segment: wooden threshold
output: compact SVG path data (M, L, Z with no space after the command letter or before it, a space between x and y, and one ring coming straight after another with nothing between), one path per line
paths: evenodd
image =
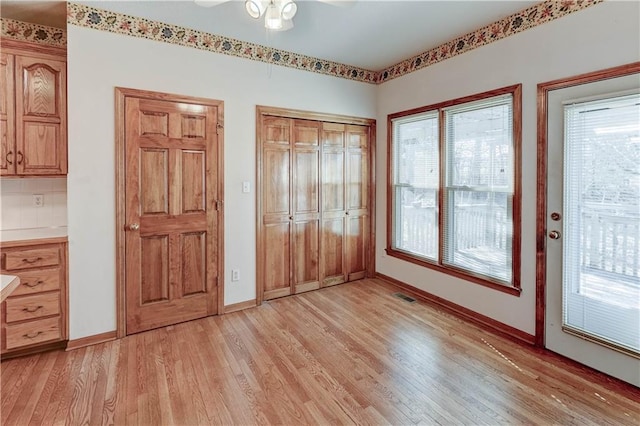
M67 345L66 350L69 351L89 346L107 342L111 341L116 339L116 330L98 334L84 337L78 339L70 340Z

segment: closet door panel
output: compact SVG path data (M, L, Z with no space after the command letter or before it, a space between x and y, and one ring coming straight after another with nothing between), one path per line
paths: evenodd
M368 245L367 232L369 221L368 215L364 215L357 217L350 217L347 220L348 231L347 236L346 258L347 266L348 281L360 279L365 277L367 264L366 260L368 251L367 250Z
M264 236L265 244L263 256L264 256L264 268L263 272L264 282L264 299L270 299L291 294L291 283L290 278L291 264L290 260L291 256L290 243L291 237L289 221L282 223L270 223L265 225L264 230Z
M298 293L319 288L319 221L315 219L313 220L303 221L294 223L293 227L294 231L294 247L293 252L295 293Z
M338 217L323 220L322 235L322 251L321 256L322 262L323 286L333 285L345 282L346 278L345 273L344 257L345 251L344 239L345 229L345 221L343 217Z
M262 194L263 200L263 210L265 215L284 215L288 216L290 212L290 151L285 149L275 148L269 148L264 149L264 190Z

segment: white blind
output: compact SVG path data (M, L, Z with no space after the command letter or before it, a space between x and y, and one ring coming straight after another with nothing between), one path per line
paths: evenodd
M394 226L393 244L394 248L412 253L436 261L438 252L438 235L437 196L439 184L438 114L437 110L393 121L394 170L393 195L394 215L393 220Z
M508 284L512 283L512 248L513 226L512 213L514 168L513 107L513 95L509 94L475 102L455 106L445 110L445 173L444 198L445 230L443 263Z
M563 251L563 327L572 331L576 331L619 348L640 354L640 94L633 94L565 105Z

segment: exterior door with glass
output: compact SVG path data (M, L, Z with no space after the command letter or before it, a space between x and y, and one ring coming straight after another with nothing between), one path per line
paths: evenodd
M545 345L548 349L640 387L640 79L638 73L581 84L575 83L547 92L547 145L546 278Z

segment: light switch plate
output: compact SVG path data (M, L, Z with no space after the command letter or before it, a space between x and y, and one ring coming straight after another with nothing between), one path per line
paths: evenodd
M245 181L243 182L242 183L242 192L245 193L250 193L250 182L246 181Z

